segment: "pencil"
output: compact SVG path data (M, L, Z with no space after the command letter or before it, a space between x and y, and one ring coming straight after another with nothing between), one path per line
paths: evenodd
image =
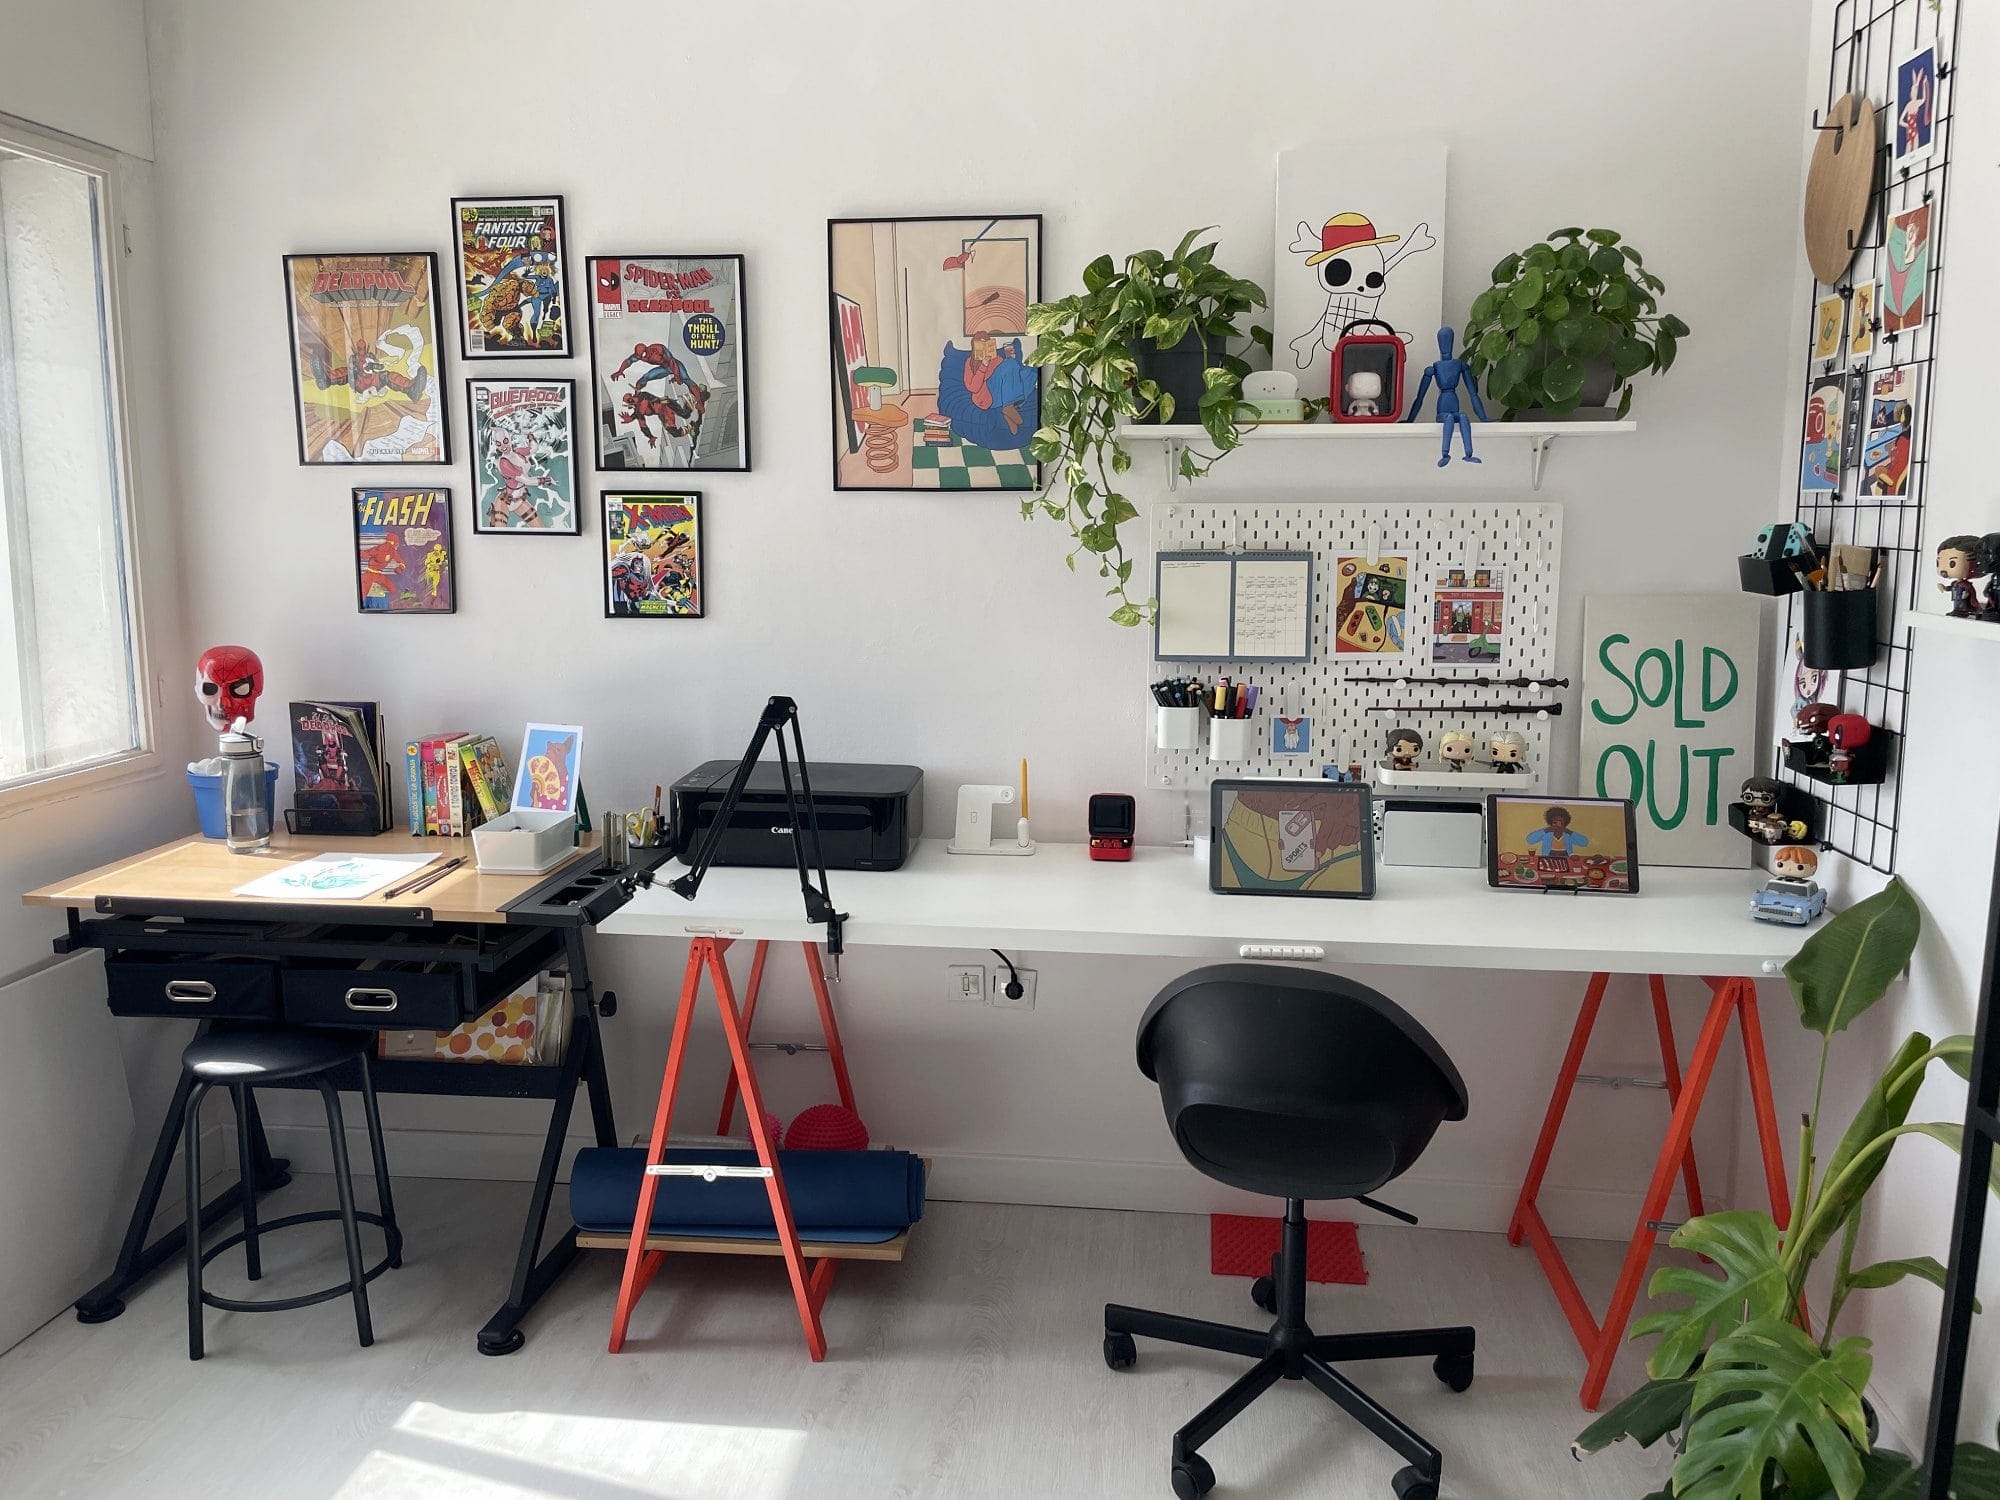
M1021 797L1021 819L1026 820L1029 816L1028 769L1028 761L1024 756L1020 763Z

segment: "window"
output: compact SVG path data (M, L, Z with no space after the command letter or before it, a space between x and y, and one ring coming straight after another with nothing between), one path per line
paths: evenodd
M121 395L109 211L112 159L29 136L0 122L0 793L143 753L148 747L130 547L129 501L119 419Z

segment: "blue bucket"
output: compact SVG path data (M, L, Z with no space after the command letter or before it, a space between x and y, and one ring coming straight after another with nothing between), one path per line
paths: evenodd
M223 776L219 774L203 774L189 770L186 776L193 791L202 837L219 840L226 838L226 812L223 795ZM278 766L266 760L265 797L267 819L273 815Z

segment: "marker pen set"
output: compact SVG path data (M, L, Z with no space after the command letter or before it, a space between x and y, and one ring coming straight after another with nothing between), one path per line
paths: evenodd
M1234 682L1224 676L1209 684L1193 678L1170 679L1152 684L1150 689L1157 705L1163 708L1206 710L1216 717L1226 719L1246 719L1256 711L1260 690L1256 685Z

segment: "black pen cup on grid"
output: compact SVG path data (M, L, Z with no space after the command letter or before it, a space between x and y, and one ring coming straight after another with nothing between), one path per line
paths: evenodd
M1806 667L1821 670L1856 670L1873 666L1878 653L1878 588L1868 587L1862 589L1809 591L1802 595L1803 615L1802 661Z

